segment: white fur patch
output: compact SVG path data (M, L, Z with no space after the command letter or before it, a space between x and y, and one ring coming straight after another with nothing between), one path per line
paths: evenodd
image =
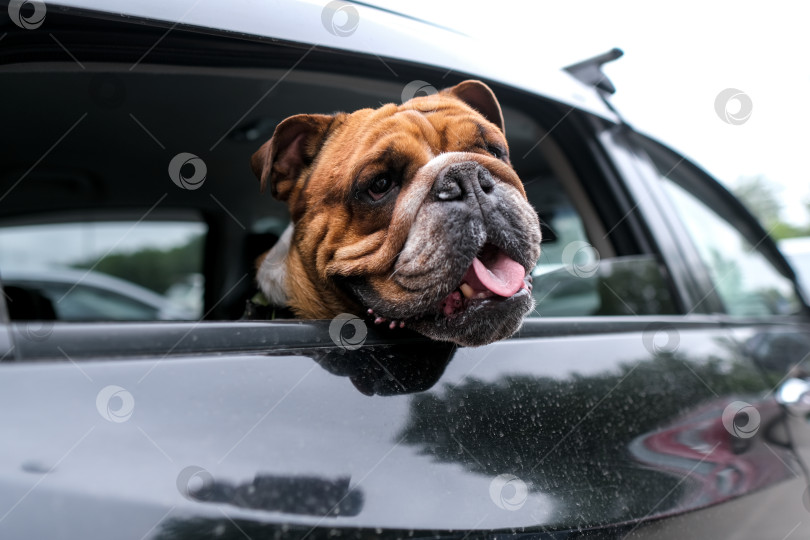
M271 304L278 306L285 306L288 301L285 284L287 270L286 263L294 228L291 222L277 242L265 256L258 270L256 279L260 289Z
M415 216L431 189L435 180L442 169L452 164L472 160L478 155L465 152L446 152L438 154L425 164L417 171L414 184L422 187L421 193L415 196L410 196L401 204L402 206L400 213L407 216Z

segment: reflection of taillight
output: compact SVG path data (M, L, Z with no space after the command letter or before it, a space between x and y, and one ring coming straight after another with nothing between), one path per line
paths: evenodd
M712 496L724 498L745 493L774 481L789 477L793 474L776 451L782 447L765 447L763 443L782 413L776 401L758 401L753 405L747 402L718 399L683 416L678 422L663 429L642 435L633 441L629 448L635 459L653 467L680 476L687 476L700 483L701 487L694 495L700 499L711 500Z
M787 408L790 413L800 417L804 417L810 414L810 381L802 378L788 378L780 387L776 394L776 401Z

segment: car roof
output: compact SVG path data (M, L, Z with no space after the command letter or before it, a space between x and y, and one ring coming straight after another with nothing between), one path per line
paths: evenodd
M121 18L136 17L251 36L257 36L375 55L384 63L384 57L433 66L490 80L552 99L613 121L618 121L615 113L608 108L595 89L584 84L563 70L536 68L543 51L517 51L513 54L504 54L486 43L453 30L369 4L357 2L341 2L356 18L356 27L344 32L328 29L329 16L322 1L278 0L270 4L262 4L249 0L231 0L227 3L211 0L168 2L161 0L140 0L121 4L105 0L52 0L47 4L97 11Z

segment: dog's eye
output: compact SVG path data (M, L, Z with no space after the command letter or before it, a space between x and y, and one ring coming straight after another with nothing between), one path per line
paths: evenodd
M498 159L502 159L504 156L504 151L500 148L496 146L487 144L485 148L488 153L489 153L494 157Z
M383 175L373 180L368 189L369 196L375 201L380 199L389 191L390 191L394 184L390 177Z

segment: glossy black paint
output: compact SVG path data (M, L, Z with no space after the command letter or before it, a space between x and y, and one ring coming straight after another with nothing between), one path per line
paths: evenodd
M443 534L472 530L513 530L541 532L598 528L608 537L630 528L618 525L694 511L748 493L781 488L801 471L780 427L784 416L773 400L760 398L771 388L753 362L737 354L737 342L718 324L640 319L614 322L610 333L581 328L561 337L554 327L569 321L541 321L526 325L559 337L524 337L477 349L460 349L418 340L396 344L373 330L366 344L355 351L333 346L326 323L186 325L108 325L106 347L133 351L116 359L106 354L71 355L85 339L61 325L40 341L29 341L23 355L49 348L64 351L62 359L8 364L0 381L0 432L10 434L3 446L5 477L0 503L7 513L0 525L4 537L119 537L123 525L132 537L163 538L238 537L240 528L257 535L327 536L332 528L351 535ZM752 438L735 438L723 425L724 408L737 399L755 404L763 420ZM101 389L115 384L131 394L134 405L131 416L118 423L107 420L96 402ZM528 487L525 503L508 510L511 491L490 495L491 483L501 474L515 475ZM169 340L198 344L198 356L182 350L163 357L126 346L141 330L155 349L165 350ZM303 347L245 346L245 336L264 337L298 329ZM49 520L35 519L42 508L49 508ZM114 415L119 402L104 403ZM24 325L16 333L23 343Z

